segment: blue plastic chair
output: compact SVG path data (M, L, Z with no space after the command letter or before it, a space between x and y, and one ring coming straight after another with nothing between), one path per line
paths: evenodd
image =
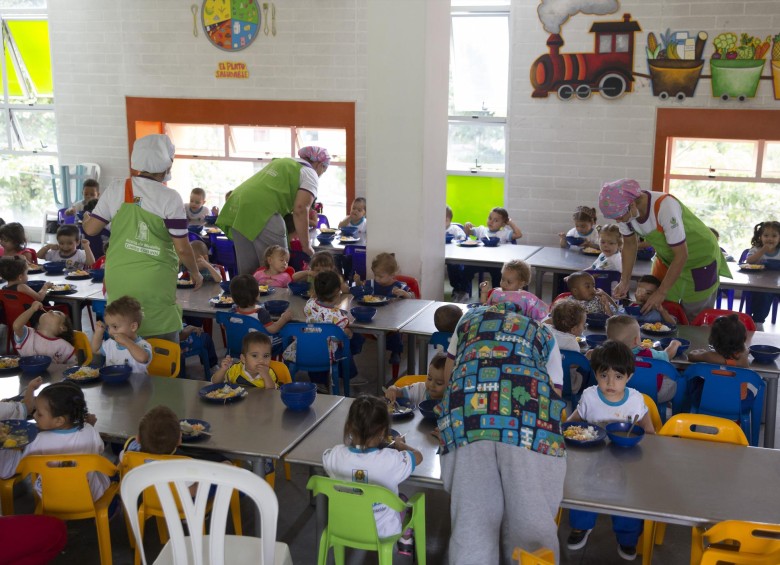
M445 332L437 331L432 334L429 341L430 345L436 347L441 346L446 353L452 336L452 332Z
M213 234L209 234L209 238L211 245L212 258L213 262L224 266L232 278L238 275L238 271L234 245L232 241L223 235Z
M588 360L583 354L575 351L565 350L561 350L563 371L563 382L562 395L563 399L571 403L573 411L576 407L580 399L583 390L589 386L595 385L596 381L595 376ZM570 368L573 366L582 376L582 384L579 390L576 394L572 392L570 374Z
M323 214L318 214L317 230L323 226L330 228L329 227L329 221L327 217Z
M58 210L58 225L72 224L76 224L76 215L70 216L65 215L67 208L62 208Z
M366 253L366 246L349 245L345 248L344 253L345 257L351 258L352 262L351 270L349 273L345 273L347 280L351 280L354 274L356 273L360 276L362 280L366 280L367 276Z
M287 343L295 338L297 355L295 362L286 361L293 379L299 370L310 372L325 372L332 376L332 388L334 394L339 394L339 378L343 379L345 396L349 396L349 388L350 370L352 357L348 338L342 329L334 324L310 323L288 323L279 331ZM339 340L343 345L337 352L340 357L332 361L329 346L329 338Z
M685 381L671 363L663 360L646 357L635 357L635 371L627 386L635 389L651 398L658 405L657 390L657 378L659 374L672 379L677 383L677 391L673 400L673 413L681 412L686 390ZM666 421L666 409L658 409L663 423Z
M193 333L188 336L186 340L180 342L181 352L181 362L180 367L184 368L186 357L198 356L203 366L206 380L210 379L211 375L210 369L211 369L207 351L204 344L202 336ZM180 374L183 372L181 369Z
M259 331L269 336L273 340L274 336L268 332L262 324L256 318L249 316L232 312L221 311L216 313L216 320L225 330L227 353L231 356L237 358L241 355L243 337L253 331Z
M587 270L586 272L592 275L595 280L595 286L610 295L612 294L612 285L620 282L621 274L619 271L605 270L597 270Z
M304 252L300 250L289 250L290 258L288 264L297 272L305 270L308 270L309 266L308 264L311 258Z
M764 403L766 385L762 378L755 372L749 369L704 363L695 363L686 369L684 376L688 382L697 377L704 379L704 385L699 406L691 406L691 412L705 414L725 418L739 423L752 446L757 446ZM741 399L741 383L747 383L755 395L751 406L745 408Z
M742 299L739 307L739 311L751 314L750 296L752 292L748 291L742 291ZM780 303L780 298L776 294L772 302L771 314L771 319L773 324L777 322L778 306ZM728 304L729 309L733 309L733 290L725 291L719 290L719 292L726 292L730 293ZM744 263L750 250L745 248L740 257L739 264ZM720 308L720 293L718 297L717 307Z

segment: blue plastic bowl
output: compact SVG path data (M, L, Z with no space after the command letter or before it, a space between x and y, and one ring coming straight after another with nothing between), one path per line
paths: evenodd
M95 282L102 282L104 279L105 274L105 270L103 269L93 269L88 271L91 276L92 276L92 280Z
M288 285L289 290L293 295L300 296L309 293L309 282L290 282Z
M766 269L771 270L780 270L780 260L776 259L766 259L765 261L765 265Z
M189 225L187 229L188 229L188 231L192 233L199 234L202 232L203 226L197 225Z
M315 383L303 382L292 383L281 385L281 397L283 402L289 410L298 411L307 410L313 403L316 398L317 388Z
M672 340L678 340L681 344L678 349L677 356L681 355L690 348L690 341L686 339L675 337L667 337L659 339L659 342L663 350L667 348ZM780 352L780 350L777 351Z
M439 400L428 399L430 400L424 400L419 403L418 407L422 416L426 420L435 422L438 417L434 411L434 408L441 402Z
M635 257L639 260L651 260L655 254L655 250L651 246L643 249L638 250Z
M58 274L64 272L67 264L63 261L57 261L55 262L50 262L43 264L44 270L49 274Z
M205 221L206 225L210 225L211 226L215 224L218 216L214 215L210 215L205 217Z
M356 286L358 285L350 287L350 292L355 298L360 299L366 294L366 290L365 286Z
M225 294L230 294L230 281L223 281L219 283L220 288L222 289Z
M607 425L605 429L611 442L621 447L632 447L638 444L642 439L645 434L644 429L638 424L634 426L630 436L627 437L626 434L631 426L631 422L614 422Z
M760 364L773 364L780 354L780 348L769 345L750 345L749 350L753 356L755 361Z
M625 306L624 308L627 315L635 317L639 317L642 315L641 310L641 306Z
M340 229L341 235L348 236L353 236L357 233L358 229L357 227L351 226L346 226L341 228Z
M30 288L36 292L39 292L45 284L47 282L43 280L28 280L27 284Z
M445 236L445 243L447 244L451 243L454 237L454 235L450 233L446 233Z
M566 241L568 245L573 246L580 246L585 243L586 239L581 237L570 236L566 236Z
M132 372L132 368L127 364L120 365L110 365L103 367L98 371L104 383L111 384L120 384L128 381Z
M271 315L281 315L289 306L289 302L284 300L271 300L263 303L263 305L266 309Z
M595 334L591 335L584 336L589 347L593 349L597 348L601 345L607 340L607 335L602 335Z
M482 237L481 240L484 246L489 247L495 247L499 245L500 239L501 238L495 237Z
M586 319L588 327L595 329L602 329L606 327L606 322L609 317L608 315L599 313L592 313L587 315Z
M353 316L357 322L363 323L367 323L371 321L374 317L376 315L377 309L373 307L363 306L356 306L358 307L353 307L350 311Z
M44 373L52 362L52 358L50 356L42 355L32 355L34 356L21 357L19 361L19 366L23 375L37 376Z
M321 233L316 236L318 241L325 244L330 243L334 240L335 236L334 234L326 233Z

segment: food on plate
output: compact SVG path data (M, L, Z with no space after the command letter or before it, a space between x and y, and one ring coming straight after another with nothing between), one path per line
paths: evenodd
M657 332L666 332L671 331L670 327L660 322L654 323L644 323L641 327L643 330Z
M76 371L68 375L68 378L72 380L78 380L96 378L99 374L99 369L94 368L87 366L83 366Z
M584 254L589 255L599 255L601 250L592 248L587 247L584 248L580 251Z
M333 228L326 227L322 227L321 229L320 227L320 232L326 234L335 233L337 230Z
M11 357L2 357L0 360L0 369L6 369L17 368L19 365L19 358Z
M373 303L383 302L385 299L385 297L372 295L365 295L361 298L364 302Z
M177 283L178 285L183 286L192 286L194 285L194 281L187 279L179 279Z
M350 236L346 236L342 235L341 237L340 235L340 241L345 242L355 242L359 241L359 238Z
M653 346L653 341L650 339L643 339L641 343L641 346L647 348L652 348Z
M471 240L465 240L460 243L461 246L465 246L469 247L478 246L479 242Z
M69 272L70 276L76 276L80 277L85 276L91 276L87 271L81 270L76 270Z
M230 296L226 295L222 295L218 297L213 299L212 300L221 304L233 304L233 298Z
M71 285L69 284L54 284L50 289L50 291L60 292L63 291L68 291L72 289Z
M25 446L29 443L28 439L27 430L24 428L18 428L14 432L12 426L4 423L0 423L0 444L4 448L12 448Z
M569 426L564 430L563 434L565 438L577 441L592 441L598 439L598 431L592 426Z
M186 435L197 436L205 431L205 425L198 423L191 423L183 419L180 423L180 429L182 434Z
M208 392L205 396L211 399L226 399L236 397L243 396L247 394L245 389L241 387L233 387L226 385L222 387Z
M761 264L756 264L744 263L739 265L739 268L743 270L761 270L765 269L765 265Z
M267 285L259 285L259 291L262 293L268 293L269 291L269 286Z

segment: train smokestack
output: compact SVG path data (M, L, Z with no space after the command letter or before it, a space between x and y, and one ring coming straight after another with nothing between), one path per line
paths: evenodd
M550 55L556 57L559 55L560 48L564 43L562 37L558 34L551 34L548 39L546 45L548 46Z

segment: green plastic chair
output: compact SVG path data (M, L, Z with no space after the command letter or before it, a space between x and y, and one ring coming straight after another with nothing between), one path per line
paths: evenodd
M319 549L318 565L326 565L329 547L334 548L334 558L337 565L343 565L345 561L345 546L363 550L378 551L379 565L391 565L394 547L401 534L382 539L378 538L373 512L373 503L381 503L398 512L409 509L403 523L402 532L409 528L414 530L416 560L421 565L426 564L425 502L424 493L417 493L406 503L387 489L376 485L340 481L322 476L312 476L306 486L315 495L325 495L328 499L328 522L321 537Z

